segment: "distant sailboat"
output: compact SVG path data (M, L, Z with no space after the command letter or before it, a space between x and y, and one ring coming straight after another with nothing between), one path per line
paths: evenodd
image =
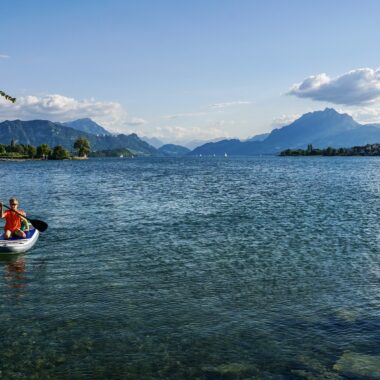
M225 152L224 157L227 157L227 153L226 154Z
M124 157L122 153L119 157L122 158Z

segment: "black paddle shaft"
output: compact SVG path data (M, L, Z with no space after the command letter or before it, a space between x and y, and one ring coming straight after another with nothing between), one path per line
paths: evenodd
M13 210L9 207L3 204L4 207L13 212L15 212L15 213L29 221L33 226L34 227L41 232L43 232L48 228L48 224L43 221L40 220L30 219L22 214L15 210Z

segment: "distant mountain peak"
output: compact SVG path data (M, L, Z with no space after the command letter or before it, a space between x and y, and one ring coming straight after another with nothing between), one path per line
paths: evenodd
M311 118L348 118L352 120L353 120L351 116L349 114L345 113L340 113L333 108L329 108L327 107L323 110L314 111L306 113L303 115L298 119L295 121L299 120L303 119L303 120Z
M343 117L341 116L352 118L349 114L345 113L341 113L337 111L333 108L330 108L326 107L323 111L319 111L322 112L324 114L331 116L338 116Z
M78 118L80 119L75 119L67 122L67 123L80 122L89 122L97 124L98 123L94 122L91 118Z
M89 118L82 118L80 119L74 120L69 122L65 122L61 124L63 125L77 130L84 132L96 135L110 135L111 133L91 119Z
M80 119L76 119L62 123L62 124L66 124L81 123L90 123L95 125L100 126L100 125L90 118L78 118Z
M327 107L323 110L319 112L329 113L338 114L338 112L333 108L332 108Z
M223 154L225 153L233 155L274 154L286 149L296 149L305 148L309 144L319 147L333 146L336 147L343 147L366 144L380 141L380 132L378 126L369 126L365 128L354 120L351 116L345 113L339 113L333 108L325 108L325 109L304 114L299 118L288 125L274 130L262 141L248 140L244 141L224 140L217 143L203 145L194 150L191 154Z
M164 145L164 142L155 137L150 137L144 136L140 138L144 141L145 141L154 147L158 149L159 148Z

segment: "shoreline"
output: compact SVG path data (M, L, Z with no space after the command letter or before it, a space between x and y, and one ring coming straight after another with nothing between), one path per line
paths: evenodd
M82 157L74 156L74 157L62 159L51 159L33 158L14 158L16 157L10 158L3 158L5 157L0 158L0 161L9 161L13 162L18 161L16 162L25 161L53 161L72 160L88 160L88 157Z

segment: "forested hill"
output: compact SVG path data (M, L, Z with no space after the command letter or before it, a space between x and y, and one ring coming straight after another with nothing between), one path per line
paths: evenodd
M116 135L103 135L99 136L74 129L63 125L59 123L55 123L45 120L37 120L27 121L15 120L13 121L5 121L0 124L0 144L9 144L13 140L20 144L29 144L34 146L38 146L42 144L47 144L51 146L61 145L67 149L72 150L74 142L78 137L82 136L89 140L92 151L126 148L137 154L150 155L158 155L157 149L153 147L146 142L140 139L136 134L126 135L122 134Z
M183 156L189 153L190 151L191 150L187 148L179 145L171 144L166 144L162 146L157 150L160 152L160 153L166 156L178 157Z

